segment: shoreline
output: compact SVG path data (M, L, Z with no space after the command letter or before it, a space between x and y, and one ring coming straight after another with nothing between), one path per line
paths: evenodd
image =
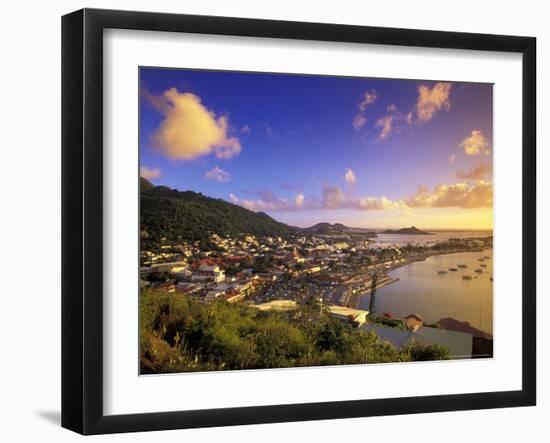
M381 281L377 283L376 289L378 289L401 280L398 278L392 278L389 273L403 267L419 262L423 262L430 258L435 256L459 254L467 253L482 252L493 248L483 248L478 250L462 250L449 252L449 251L429 253L422 256L409 259L401 263L390 265L390 269L385 269L385 274ZM343 305L347 307L358 309L362 297L370 295L372 289L368 288L360 292L361 293L351 295L348 301Z
M400 278L392 278L389 273L405 266L413 264L416 262L423 262L433 256L449 255L469 253L479 253L494 249L491 247L487 247L485 248L453 251L435 252L420 257L416 257L405 261L405 262L392 265L390 269L386 270L386 274L384 279L381 284L377 284L377 289L381 288L390 284L400 281ZM370 295L371 291L372 290L368 289L358 294L352 296L347 306L359 309L362 298ZM472 325L471 326L473 327L481 332L481 333L486 334L492 338L494 333L482 329L476 328ZM463 321L458 319L454 319L459 322L471 324L467 321ZM441 329L447 329L446 327Z
M468 253L483 252L490 249L494 249L492 248L485 248L473 250L469 249L467 250L463 250L448 252L450 251L439 252L435 252L424 255L426 256L416 257L405 261L405 262L390 266L390 270L389 268L386 272L390 272L405 266L412 264L416 262L422 262L434 256L447 255L459 254Z
M359 309L359 305L361 301L362 297L370 295L371 290L370 288L355 294L353 294L345 305L347 307ZM393 278L386 276L383 280L377 283L376 288L377 290L383 287L396 282L400 280L399 278Z

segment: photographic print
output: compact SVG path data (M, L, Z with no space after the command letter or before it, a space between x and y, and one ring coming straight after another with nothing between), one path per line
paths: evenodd
M140 289L140 374L151 374L493 358L493 84L426 79L369 78L140 67L139 71Z

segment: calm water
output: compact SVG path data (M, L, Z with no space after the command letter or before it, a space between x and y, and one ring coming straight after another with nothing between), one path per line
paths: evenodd
M377 313L389 312L395 317L400 317L413 313L419 314L427 322L434 322L442 318L451 317L461 321L468 321L472 326L492 334L493 324L493 316L492 283L489 279L492 275L492 249L481 252L471 252L433 256L422 262L416 262L390 272L389 275L400 280L377 290L375 308ZM450 266L456 268L458 264L467 264L468 268L442 275L437 274L438 270L448 270ZM368 309L370 296L363 296L359 305L363 309ZM479 263L487 264L481 275L473 271L480 267ZM465 274L471 275L474 280L462 280ZM485 256L491 257L483 262L477 260Z
M372 239L374 242L374 246L378 246L383 247L392 244L399 246L405 245L409 243L420 245L432 245L453 238L463 238L486 237L492 235L492 231L430 231L433 235L417 235L395 234L385 234L379 233L377 238Z

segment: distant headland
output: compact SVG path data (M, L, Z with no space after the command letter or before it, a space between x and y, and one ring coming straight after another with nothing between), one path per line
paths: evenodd
M433 233L428 232L417 229L414 225L412 227L393 230L389 229L382 232L384 234L395 234L414 235L433 235Z

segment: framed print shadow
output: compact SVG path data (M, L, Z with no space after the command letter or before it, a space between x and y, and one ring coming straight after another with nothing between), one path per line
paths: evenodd
M83 434L95 434L525 406L536 404L536 39L522 37L217 17L83 9L62 18L62 426Z

